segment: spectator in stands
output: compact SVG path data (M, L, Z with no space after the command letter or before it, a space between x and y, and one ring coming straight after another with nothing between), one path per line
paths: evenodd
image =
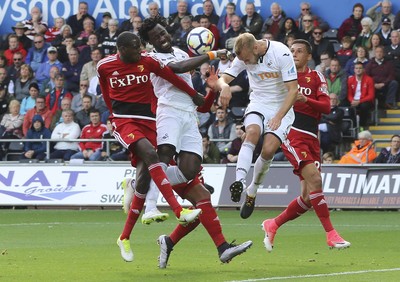
M50 70L52 66L57 66L57 67L60 71L62 67L62 63L58 60L58 52L56 47L52 46L50 46L47 50L47 54L48 60L40 65L35 73L35 78L38 83L40 88L42 88L43 83L49 79L50 77Z
M51 91L46 97L46 105L53 115L55 114L57 110L61 109L61 100L65 97L69 97L71 100L73 96L66 88L65 90L65 78L63 74L59 74L55 76L55 86Z
M61 72L64 76L66 81L65 85L65 89L70 92L78 93L80 89L80 75L83 67L82 63L79 62L79 52L77 48L71 48L70 52L68 54L68 62L65 62L62 66Z
M215 42L213 50L217 50L219 48L220 40L221 38L220 33L216 25L211 23L209 17L205 15L201 15L200 18L200 26L208 29L214 34Z
M3 87L5 86L0 84L0 122L5 114L7 113L10 100L10 98L5 87ZM1 74L2 69L0 67L0 76Z
M254 3L246 3L245 10L246 14L242 17L242 24L246 31L252 34L258 39L259 39L261 35L261 31L263 24L264 21L261 15L255 11L255 7Z
M62 122L57 125L52 132L51 139L64 139L65 141L57 141L54 147L54 151L51 153L50 158L55 159L60 158L65 161L69 161L72 155L76 154L79 150L78 142L73 142L67 141L73 139L78 139L80 135L81 131L79 125L74 122L74 114L72 110L68 109L62 111Z
M43 82L42 87L40 90L40 95L44 96L48 95L55 86L55 76L61 73L58 67L59 66L52 66L49 73L50 77L46 80Z
M19 78L16 79L14 86L13 92L11 92L11 88L9 92L14 94L14 96L17 100L21 102L24 98L29 96L29 86L32 82L36 82L32 68L28 65L27 64L23 64L20 70L20 74Z
M328 92L336 94L338 98L340 107L341 106L348 106L350 105L347 99L347 74L342 70L338 60L337 58L333 58L330 63L329 69L327 70L326 75L326 79L328 87Z
M300 5L300 10L301 8L300 14L296 20L296 24L301 32L305 30L304 21L303 22L304 17L308 17L307 18L311 17L312 21L312 27L321 27L324 32L328 30L329 28L329 24L320 17L316 15L311 12L311 4L308 2L301 2Z
M393 23L393 29L395 30L399 30L400 28L400 11L396 14L395 19Z
M203 154L203 163L206 164L220 164L221 160L220 157L220 153L218 148L214 143L210 141L210 136L206 133L202 133Z
M62 112L66 110L71 110L71 107L72 101L70 97L64 97L61 101L61 109L57 110L53 116L52 119L50 127L50 130L53 131L55 127L59 124L63 122L63 119Z
M386 57L387 59L392 61L392 62L395 67L395 73L396 79L400 84L400 32L397 30L393 30L391 33L391 43L390 45L385 47L385 51Z
M380 153L376 159L375 158L374 163L400 163L400 135L394 134L391 138L391 142L389 147L383 148L382 148Z
M227 54L222 54L219 58L219 60L215 60L211 61L210 65L214 66L216 71L217 69L219 73L220 76L227 68L228 68L231 66L233 58L233 57L231 54L228 58ZM206 93L205 91L204 94ZM204 80L203 82L205 82ZM195 89L197 89L196 87Z
M168 25L166 29L167 29L168 33L173 34L180 28L181 28L181 21L185 18L183 17L188 17L190 20L190 24L193 17L189 11L188 10L188 5L187 0L178 0L177 3L177 12L171 14L167 19L167 21Z
M361 62L364 66L364 68L369 61L369 59L368 55L369 55L368 51L365 47L361 46L359 46L356 51L356 57L353 59L348 60L345 67L345 72L346 70L347 75L354 75L354 67L357 62Z
M193 29L191 24L192 22L191 18L189 16L185 16L180 20L180 24L179 28L175 30L175 31L172 35L172 44L182 50L188 53L188 49L186 41L187 41L187 37L190 31Z
M333 57L334 51L334 49L332 43L327 38L323 38L323 30L319 27L315 27L312 34L312 38L310 42L310 43L312 47L312 57L316 65L320 64L320 56L323 52L327 52L329 53L331 57Z
M44 120L45 126L46 128L50 128L50 127L52 120L52 115L51 111L47 108L45 103L46 99L42 96L38 96L35 103L35 107L27 111L23 121L23 133L25 137L29 129L32 125L32 120L34 116L38 114L41 115L43 120Z
M342 122L344 115L344 110L338 107L339 103L338 96L334 93L329 93L330 99L331 110L329 114L322 114L322 116L318 127L320 136L320 143L323 153L329 152L334 150L335 146L339 145L342 140Z
M232 16L235 15L236 11L236 4L232 2L228 2L226 6L226 10L225 14L221 15L218 22L217 27L220 32L221 36L222 36L227 33L231 26L231 24Z
M85 45L87 44L88 37L92 34L95 33L95 22L93 21L89 18L85 18L85 19L83 22L83 31L80 32L76 37L75 43L78 48L79 49Z
M119 34L117 30L118 30L118 20L116 19L110 19L108 25L108 33L103 33L103 35L100 40L101 43L104 56L108 56L109 55L114 54L117 52L116 43L117 38Z
M330 65L332 58L331 54L329 52L325 51L326 52L322 52L320 56L320 64L315 67L315 70L320 72L324 75L326 75L326 71L330 68Z
M312 39L312 33L314 29L313 20L311 15L304 15L301 20L302 24L302 30L298 33L298 37L299 39L303 39L309 41Z
M66 24L61 27L60 32L54 39L51 43L51 45L59 49L60 48L64 45L65 48L65 43L63 42L67 39L65 38L73 38L73 32L71 26L70 26Z
M277 2L273 2L270 7L271 14L272 15L267 18L263 24L263 26L261 32L263 33L268 32L272 34L275 39L276 39L279 32L280 28L283 24L284 20L286 17L286 15L284 11L282 11L281 7Z
M102 17L102 21L100 27L94 32L100 37L98 38L102 38L105 36L109 33L108 24L109 24L109 20L112 19L112 16L110 12L104 12Z
M91 53L93 49L98 47L100 46L98 36L97 34L92 34L88 37L88 41L86 46L82 47L82 48L79 54L79 61L82 65L87 63L91 61Z
M392 12L392 4L390 0L381 0L383 1L378 1L374 6L367 10L366 15L372 19L373 20L372 31L372 32L376 32L380 29L381 25L383 19L386 18L390 19L391 22L394 22L395 18L395 16ZM381 8L381 10L377 11L378 8Z
M45 159L46 157L47 146L45 141L33 141L31 142L24 142L24 151L21 156L21 159L36 159L40 161ZM38 114L33 117L32 122L32 127L27 131L26 139L51 139L51 132L46 126L45 128L43 118Z
M352 149L342 157L338 163L341 164L359 164L372 163L377 156L373 144L373 140L372 135L368 130L362 131L358 134L358 140L355 140Z
M372 32L372 20L368 17L364 17L361 21L362 30L361 31L358 35L356 39L354 44L353 49L355 49L360 46L366 47L368 50L370 47L369 45L368 47L369 40L373 33Z
M293 18L287 17L284 21L282 26L280 28L279 32L276 37L276 40L281 42L284 43L285 43L287 35L294 35L295 39L299 37L299 30Z
M370 111L374 109L375 93L374 82L372 78L364 73L364 66L361 62L357 62L354 66L354 75L350 76L347 83L348 87L348 99L352 107L356 108L357 112L360 117L360 126L367 127L370 116Z
M92 105L90 106L94 107L96 99L96 97L92 94L88 92L89 85L89 81L85 80L84 80L80 82L80 84L79 93L75 95L74 96L72 100L72 104L71 106L72 110L76 113L82 110L83 108L83 98L86 94L87 95L92 97Z
M34 36L33 44L34 42L34 47L30 48L26 57L25 62L25 63L30 65L35 73L38 70L39 66L48 60L47 53L47 48L51 45L47 43L45 43L44 36L40 34L38 34Z
M27 52L24 48L23 50L23 45L19 42L18 37L17 35L13 34L11 34L8 38L8 40L9 48L4 51L4 56L6 57L7 61L7 66L12 66L13 62L13 57L16 52L21 53L23 56L24 58L27 54Z
M221 107L218 107L216 113L216 121L209 127L208 132L208 136L213 139L221 139L232 140L236 138L236 134L234 124L228 117L227 110ZM216 144L220 152L220 157L226 157L232 142L230 141L217 141Z
M97 76L97 71L96 66L97 68L97 63L102 59L103 55L102 50L98 47L94 48L93 47L91 54L91 58L92 60L87 63L83 65L80 77L80 80L89 80L89 82L92 78Z
M88 13L89 8L88 7L88 3L83 1L79 3L78 11L76 15L71 15L67 20L67 24L72 27L74 37L84 30L83 23L86 18L87 18L91 19L93 23L95 23L95 19L89 14Z
M12 80L13 84L14 85L10 85L9 93L14 93L14 86L16 79L20 77L21 69L22 64L24 64L24 58L22 53L18 52L13 55L13 65L8 67L7 70L7 75L11 82ZM12 87L12 91L11 89Z
M131 6L128 11L129 15L129 19L123 21L120 26L119 29L119 33L121 33L124 31L133 31L133 27L135 19L135 18L139 16L140 20L142 21L142 20L139 15L138 8L135 6Z
M44 35L47 31L48 27L47 23L43 21L42 17L42 13L40 9L36 6L32 7L32 8L30 13L31 19L23 21L24 25L28 28L25 32L25 34L30 40L34 40L35 36L38 34Z
M5 139L22 138L23 136L22 130L22 126L24 122L24 115L20 115L20 105L19 101L15 100L10 100L8 108L8 113L4 114L1 120L0 125L0 138Z
M382 45L387 46L391 44L391 33L393 29L391 27L391 21L389 18L385 18L382 20L382 24L380 29L378 30L376 34L379 35L379 36L381 40L382 41L380 45Z
M333 153L331 152L327 152L323 154L322 159L322 163L325 164L333 164L335 157Z
M375 57L371 59L365 68L365 73L373 79L375 88L375 96L381 101L385 103L385 109L398 109L396 98L398 87L398 83L395 79L395 69L391 61L384 59L384 46L378 46L375 51Z
M160 15L159 6L157 2L152 2L148 4L148 8L149 16L150 18L154 18L158 15Z
M218 25L219 17L215 12L213 2L210 0L205 0L203 3L203 15L207 16L209 19L210 23L215 25L216 26Z
M230 163L236 163L238 158L238 156L242 143L243 142L242 137L244 133L243 129L243 125L241 122L237 122L235 126L236 136L236 137L232 142L228 152L227 158L227 162Z
M10 80L7 74L7 71L5 67L0 67L0 87L6 91L6 94L8 94L8 89L10 84Z
M37 83L35 82L34 82L29 85L29 92L30 96L24 98L21 103L20 112L21 115L25 115L27 111L35 107L36 98L39 96L39 87Z
M50 43L53 42L54 38L55 40L58 34L59 35L61 31L61 29L65 24L65 19L61 17L58 17L54 19L54 26L49 28L48 29L45 34L45 40Z
M80 139L95 139L102 140L103 133L107 131L107 125L101 124L100 119L100 112L94 108L90 112L90 124L86 125L82 130L80 137ZM101 159L102 142L94 142L90 141L86 142L80 142L79 145L80 152L77 153L71 156L71 159L81 159L93 161L97 161Z
M223 34L220 43L221 48L225 48L229 51L233 51L233 48L237 37L241 34L246 32L243 26L242 27L241 19L238 15L235 15L231 16L231 25L227 32Z
M356 3L353 7L353 12L351 16L345 20L343 22L339 28L338 31L338 39L341 41L344 36L349 36L351 37L353 43L355 41L358 35L361 31L362 29L361 22L362 16L363 18L364 6L360 3Z
M383 46L383 40L378 34L374 34L370 37L370 41L368 45L370 46L368 54L368 57L371 58L375 57L375 49L379 46Z
M75 117L75 121L77 122L81 129L85 126L89 124L90 124L90 112L93 107L92 106L92 100L93 100L92 96L88 95L87 95L82 98L82 110L76 113Z
M128 161L129 155L129 151L119 142L115 140L115 138L112 133L113 133L113 127L110 120L108 119L107 119L106 123L108 130L109 131L104 132L103 135L103 139L114 139L115 141L106 142L106 141L103 142L101 156L103 160L107 160L109 159L113 161Z
M7 60L5 56L4 55L0 55L0 67L4 68L7 67Z
M11 27L14 32L18 37L19 42L22 43L22 47L26 50L27 50L32 47L32 40L28 38L25 34L25 30L26 31L29 29L21 22L17 22L15 26ZM7 46L6 50L8 48Z
M248 76L246 71L242 71L241 73L237 75L235 79L229 83L230 89L232 96L232 97L229 103L229 109L232 109L234 107L247 107L248 103L250 102L249 99L249 85Z

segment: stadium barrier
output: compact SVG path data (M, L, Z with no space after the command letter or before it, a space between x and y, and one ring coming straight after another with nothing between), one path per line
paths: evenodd
M0 206L43 206L66 207L70 206L79 207L117 207L121 205L123 190L120 184L125 177L135 177L135 169L130 167L128 163L108 162L86 162L81 164L63 163L51 164L47 163L39 164L0 162ZM327 165L322 168L323 186L324 192L328 203L331 208L360 208L383 209L400 209L400 196L399 192L400 180L399 165L365 165L359 166ZM273 164L264 182L258 191L256 207L284 207L301 192L299 180L292 172L292 167L288 164ZM214 187L215 191L212 195L212 204L216 207L239 207L240 203L233 203L230 199L229 186L235 179L235 164L226 165L204 165L203 175L206 183ZM159 206L167 206L165 199L160 195L158 202ZM188 201L179 199L180 203L184 206L191 205ZM248 175L248 184L251 180L252 169Z

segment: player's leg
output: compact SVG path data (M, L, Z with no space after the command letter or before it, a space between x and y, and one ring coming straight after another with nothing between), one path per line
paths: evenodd
M263 125L263 121L260 115L252 113L246 115L244 122L246 133L245 139L240 149L236 166L236 180L230 187L231 196L231 200L235 202L240 202L241 194L245 188L246 177L250 168L252 163L253 153L258 142L262 131L264 127Z
M326 233L327 239L327 243L330 247L339 249L348 247L350 246L350 242L345 241L338 233L334 228L331 222L330 217L329 209L322 189L322 180L320 172L317 167L313 164L309 164L304 166L301 172L302 177L303 177L307 184L306 188L307 188L309 195L310 202L324 229Z
M142 138L134 144L134 150L136 155L141 159L142 159L147 166L151 177L166 200L174 212L179 221L184 224L192 221L196 219L201 211L200 209L192 210L182 209L181 205L177 201L172 191L172 188L165 173L167 168L166 164L159 161L159 158L152 144L146 138Z
M145 165L142 161L138 161L136 169L136 185L133 198L122 233L117 240L117 243L120 248L121 255L125 261L133 261L133 253L130 246L130 236L140 214L143 208L147 192L149 188L150 179L150 175ZM131 189L134 187L127 187L127 189Z

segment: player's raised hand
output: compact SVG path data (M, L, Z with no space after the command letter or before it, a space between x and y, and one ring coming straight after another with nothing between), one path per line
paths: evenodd
M218 78L219 70L215 71L215 67L214 66L210 66L206 73L206 82L209 87L213 89L213 91L217 92L218 91L217 86L217 84L219 77Z
M202 106L204 104L205 100L204 96L201 93L197 93L196 95L192 97L193 101L196 106Z

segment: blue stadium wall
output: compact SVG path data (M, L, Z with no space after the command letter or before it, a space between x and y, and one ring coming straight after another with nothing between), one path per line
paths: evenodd
M77 11L80 0L0 0L0 34L11 33L11 27L17 22L29 18L29 11L34 6L42 8L44 20L51 26L55 17L62 17L66 18ZM98 25L101 21L103 12L110 12L113 16L121 21L128 18L128 8L132 5L138 6L142 16L145 17L148 15L148 4L152 2L158 2L162 15L167 16L171 13L176 12L176 6L177 0L86 0L89 5L89 11L96 19ZM312 11L321 16L329 23L331 27L338 28L343 20L351 15L353 5L358 2L362 2L366 9L376 4L378 0L369 0L359 1L345 0L325 1L311 0ZM215 10L218 15L224 14L227 2L234 2L237 6L236 12L240 15L244 15L245 6L248 1L254 3L258 12L265 18L270 15L270 6L273 1L259 0L213 0ZM297 17L300 9L299 6L302 1L296 0L279 0L278 2L289 17ZM202 12L202 0L188 0L191 14L196 15ZM393 1L393 11L396 12L400 9L400 3Z

